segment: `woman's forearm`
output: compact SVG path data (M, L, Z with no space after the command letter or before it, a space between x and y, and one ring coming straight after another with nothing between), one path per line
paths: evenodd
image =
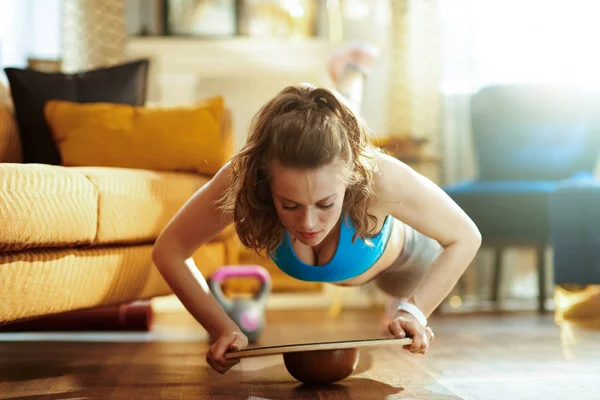
M195 264L192 258L184 259L169 254L163 255L159 254L155 254L154 261L165 280L191 315L206 329L210 336L215 338L225 331L229 331L240 330L227 314L211 293L207 283L205 279Z
M480 246L480 241L476 236L471 240L465 240L454 243L444 248L438 257L431 265L410 300L413 303L428 317L433 312L446 297L454 287L474 258Z

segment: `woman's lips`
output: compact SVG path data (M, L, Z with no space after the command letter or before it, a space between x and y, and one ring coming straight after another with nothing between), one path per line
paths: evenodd
M308 239L313 239L317 237L319 235L320 231L316 231L318 232L299 232L299 233L303 238Z

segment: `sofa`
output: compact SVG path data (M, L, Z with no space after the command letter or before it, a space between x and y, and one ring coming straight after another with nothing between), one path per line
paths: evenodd
M27 100L24 96L40 85L35 79L52 80L52 84L42 84L44 90L66 86L76 79L81 79L78 88L97 84L97 88L87 87L84 93L91 94L107 91L99 72L86 83L86 73L74 75L36 73L31 71L15 71L10 80L15 86L0 88L0 288L0 326L46 315L127 303L170 294L171 290L153 264L151 258L152 245L158 234L189 197L208 182L231 152L232 135L230 111L225 107L219 117L211 119L215 133L213 142L198 148L201 153L212 159L209 166L197 170L173 167L164 162L153 169L134 157L123 157L121 165L112 158L99 163L104 137L81 152L73 150L78 138L74 137L60 144L54 136L60 159L43 159L37 143L43 143L39 137L32 141L36 134L30 123L37 111L26 108L44 96L51 98L52 94L44 93L42 97ZM67 112L129 114L146 112L145 99L134 102L118 99L111 103L110 98L78 99L69 96L82 90L61 93L61 89L53 89L63 108L62 122L73 125L78 119ZM237 263L239 247L233 229L229 228L197 251L193 258L203 274L209 275L222 265ZM136 74L130 74L126 83L115 83L114 88L125 87L128 92L141 92L143 97L148 62L136 63ZM74 127L62 127L56 121L54 129L76 132ZM116 82L114 70L105 82ZM158 116L145 116L148 125ZM105 118L103 124L113 123L112 118ZM82 114L88 122L92 120L88 114ZM80 133L81 140L91 140ZM170 158L166 154L160 161ZM28 90L20 85L29 85Z

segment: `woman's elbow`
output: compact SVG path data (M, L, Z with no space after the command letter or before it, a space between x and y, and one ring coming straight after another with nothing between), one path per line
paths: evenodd
M482 236L478 228L474 223L470 222L461 230L456 239L454 243L465 251L473 255L474 256L479 250L482 244Z
M157 240L153 245L151 253L151 258L156 267L160 269L163 262L165 252L164 247L161 242Z
M151 253L151 258L156 267L160 270L164 270L169 263L169 259L171 259L177 254L177 250L171 246L166 238L162 236L159 236L153 245Z
M481 233L477 227L474 224L471 230L470 239L469 241L473 247L474 251L477 252L480 248L482 244L482 237Z
M464 246L468 247L471 251L476 252L479 250L482 244L482 237L481 233L479 229L475 223L470 217L465 214L463 217L463 220L461 224L461 232L460 236Z

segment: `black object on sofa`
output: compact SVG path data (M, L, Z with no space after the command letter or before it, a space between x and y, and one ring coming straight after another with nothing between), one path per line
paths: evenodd
M60 155L45 120L44 113L44 104L51 99L56 99L82 103L105 102L126 104L134 106L144 106L146 101L149 60L141 59L114 66L89 70L71 74L42 72L37 70L13 68L5 68L10 87L23 150L23 158L25 163L38 163L60 165L61 161Z

